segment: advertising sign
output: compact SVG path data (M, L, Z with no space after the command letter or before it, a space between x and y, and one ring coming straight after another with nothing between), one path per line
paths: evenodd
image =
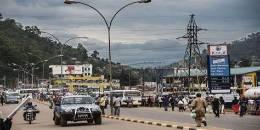
M84 67L81 65L64 65L63 64L62 69L60 65L53 65L49 67L52 68L52 73L53 75L57 75L61 74L61 70L62 70L62 74L82 74L83 72L82 68Z
M230 71L229 58L227 50L227 45L209 45L208 48L209 51L208 56L208 84L210 92L216 94L226 93L230 93L230 89L231 85L230 80Z
M209 55L212 56L219 56L228 55L227 50L227 45L210 45L208 49L209 49Z
M229 69L230 71L229 67L229 63L228 58L227 56L224 56L220 57L211 57L209 58L210 62L210 75L213 76L229 76L230 74Z

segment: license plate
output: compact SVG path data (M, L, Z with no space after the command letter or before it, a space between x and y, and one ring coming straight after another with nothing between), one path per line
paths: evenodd
M83 119L81 118L85 119L83 118L88 118L88 114L80 114L76 117Z

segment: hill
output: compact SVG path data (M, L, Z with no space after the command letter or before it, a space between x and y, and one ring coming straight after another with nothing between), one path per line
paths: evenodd
M237 62L242 61L239 63L241 67L242 66L258 65L259 60L258 60L260 57L260 37L260 32L256 32L258 33L253 33L244 38L243 39L234 41L230 44L229 49L230 57L233 62Z
M109 70L108 59L103 58L99 57L99 51L94 51L89 55L88 50L80 43L78 43L78 47L74 48L68 45L64 45L47 37L41 37L41 30L36 27L38 26L26 26L24 27L13 19L8 18L4 19L0 12L0 79L3 77L6 77L8 86L15 86L15 79L17 78L17 71L15 71L14 67L11 67L12 64L16 64L24 68L28 68L29 69L28 65L31 63L38 63L43 60L60 55L60 48L63 47L63 58L64 64L75 64L75 59L77 64L84 64L89 63L93 65L93 75L105 75L105 78L109 79ZM116 63L112 62L112 73L113 79L120 79L122 85L128 85L128 74L130 70L136 73L131 75L132 83L134 85L138 83L141 73L138 73L139 70L133 70L127 66L121 66L120 63ZM55 64L60 64L59 57L52 59L45 63L44 69L48 70L48 65ZM42 78L42 67L43 67L40 63L38 66L39 70L35 70L35 74L37 78ZM45 73L45 78L48 78L49 74L47 70ZM0 80L0 85L4 83Z

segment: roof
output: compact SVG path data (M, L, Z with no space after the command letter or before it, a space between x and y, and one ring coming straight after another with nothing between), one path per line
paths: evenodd
M238 68L231 68L230 71L231 71L230 74L233 75L240 75L249 73L256 72L260 71L260 67L240 67ZM190 74L192 77L199 76L206 76L207 74L207 70L203 69L205 70L192 69L190 70ZM172 73L164 76L165 77L187 77L188 75L188 70L184 70L186 71L183 71L173 75Z

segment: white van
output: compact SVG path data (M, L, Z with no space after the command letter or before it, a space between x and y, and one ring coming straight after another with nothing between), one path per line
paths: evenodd
M121 98L121 105L123 106L127 106L127 104L128 98L131 98L133 105L134 106L139 106L141 105L142 95L141 97L141 92L138 90L115 90L108 92L113 95L113 97L116 95Z

